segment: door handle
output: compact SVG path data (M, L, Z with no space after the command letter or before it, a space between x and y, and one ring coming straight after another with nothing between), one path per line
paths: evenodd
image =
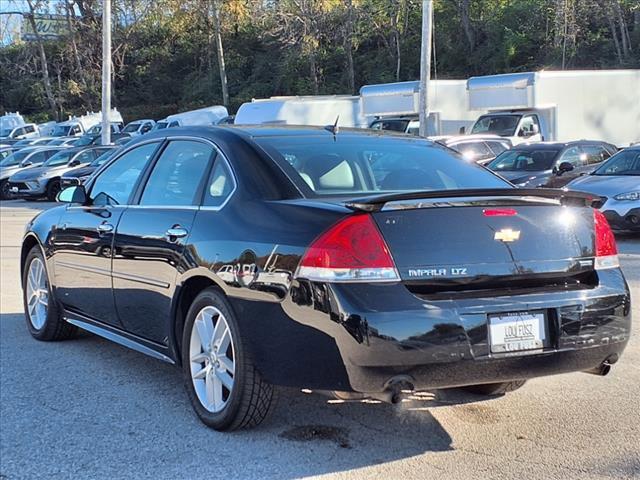
M113 225L107 223L103 223L99 225L98 225L97 229L99 233L108 233L112 232L114 228Z
M165 236L169 237L170 238L182 238L186 236L187 236L188 232L187 230L179 226L175 226L170 228L165 232Z

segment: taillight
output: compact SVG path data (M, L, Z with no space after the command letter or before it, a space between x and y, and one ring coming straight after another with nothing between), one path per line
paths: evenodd
M614 235L606 218L599 210L594 209L595 241L595 268L599 269L614 268L619 267L618 253Z
M351 282L394 281L399 280L399 276L388 248L380 232L369 214L354 214L339 221L318 237L307 250L300 263L295 277L318 281L337 282Z
M503 208L505 209L484 209L483 211L483 215L488 217L499 216L513 216L517 215L517 211L514 209L509 209Z

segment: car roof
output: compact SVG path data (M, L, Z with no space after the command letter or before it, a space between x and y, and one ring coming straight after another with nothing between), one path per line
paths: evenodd
M325 137L329 138L334 136L329 127L300 125L270 125L226 125L204 128L214 128L223 129L237 134L241 136L254 138L273 137L289 137L312 136ZM421 139L420 137L410 136L402 132L385 131L372 129L345 127L338 126L337 136L341 136L380 137L384 138L395 137L409 139ZM423 139L425 142L434 143L427 139Z
M512 148L514 150L556 150L560 148L564 148L569 146L582 145L610 145L606 142L595 140L576 140L578 141L564 142L542 142L524 143L517 145Z

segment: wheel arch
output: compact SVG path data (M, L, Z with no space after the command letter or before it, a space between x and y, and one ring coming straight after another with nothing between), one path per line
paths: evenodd
M22 279L24 275L25 264L28 253L32 250L34 246L39 246L44 256L44 250L40 241L34 233L31 232L26 235L24 239L21 247L20 262L20 278Z
M193 301L201 291L207 288L213 287L221 293L226 296L225 290L214 276L208 269L198 268L183 277L177 285L172 305L172 312L173 326L172 330L173 340L176 352L175 359L177 364L181 364L182 336L187 313Z

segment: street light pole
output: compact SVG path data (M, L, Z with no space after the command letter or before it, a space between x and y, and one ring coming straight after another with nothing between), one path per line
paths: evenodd
M102 58L102 122L101 137L103 146L111 143L110 117L111 105L111 0L103 0L102 35L102 49L103 53Z
M423 0L422 5L422 30L421 51L420 74L419 99L419 121L420 119L419 134L421 137L425 137L429 134L428 123L429 114L428 107L428 87L430 78L431 62L432 29L433 9L433 0Z

